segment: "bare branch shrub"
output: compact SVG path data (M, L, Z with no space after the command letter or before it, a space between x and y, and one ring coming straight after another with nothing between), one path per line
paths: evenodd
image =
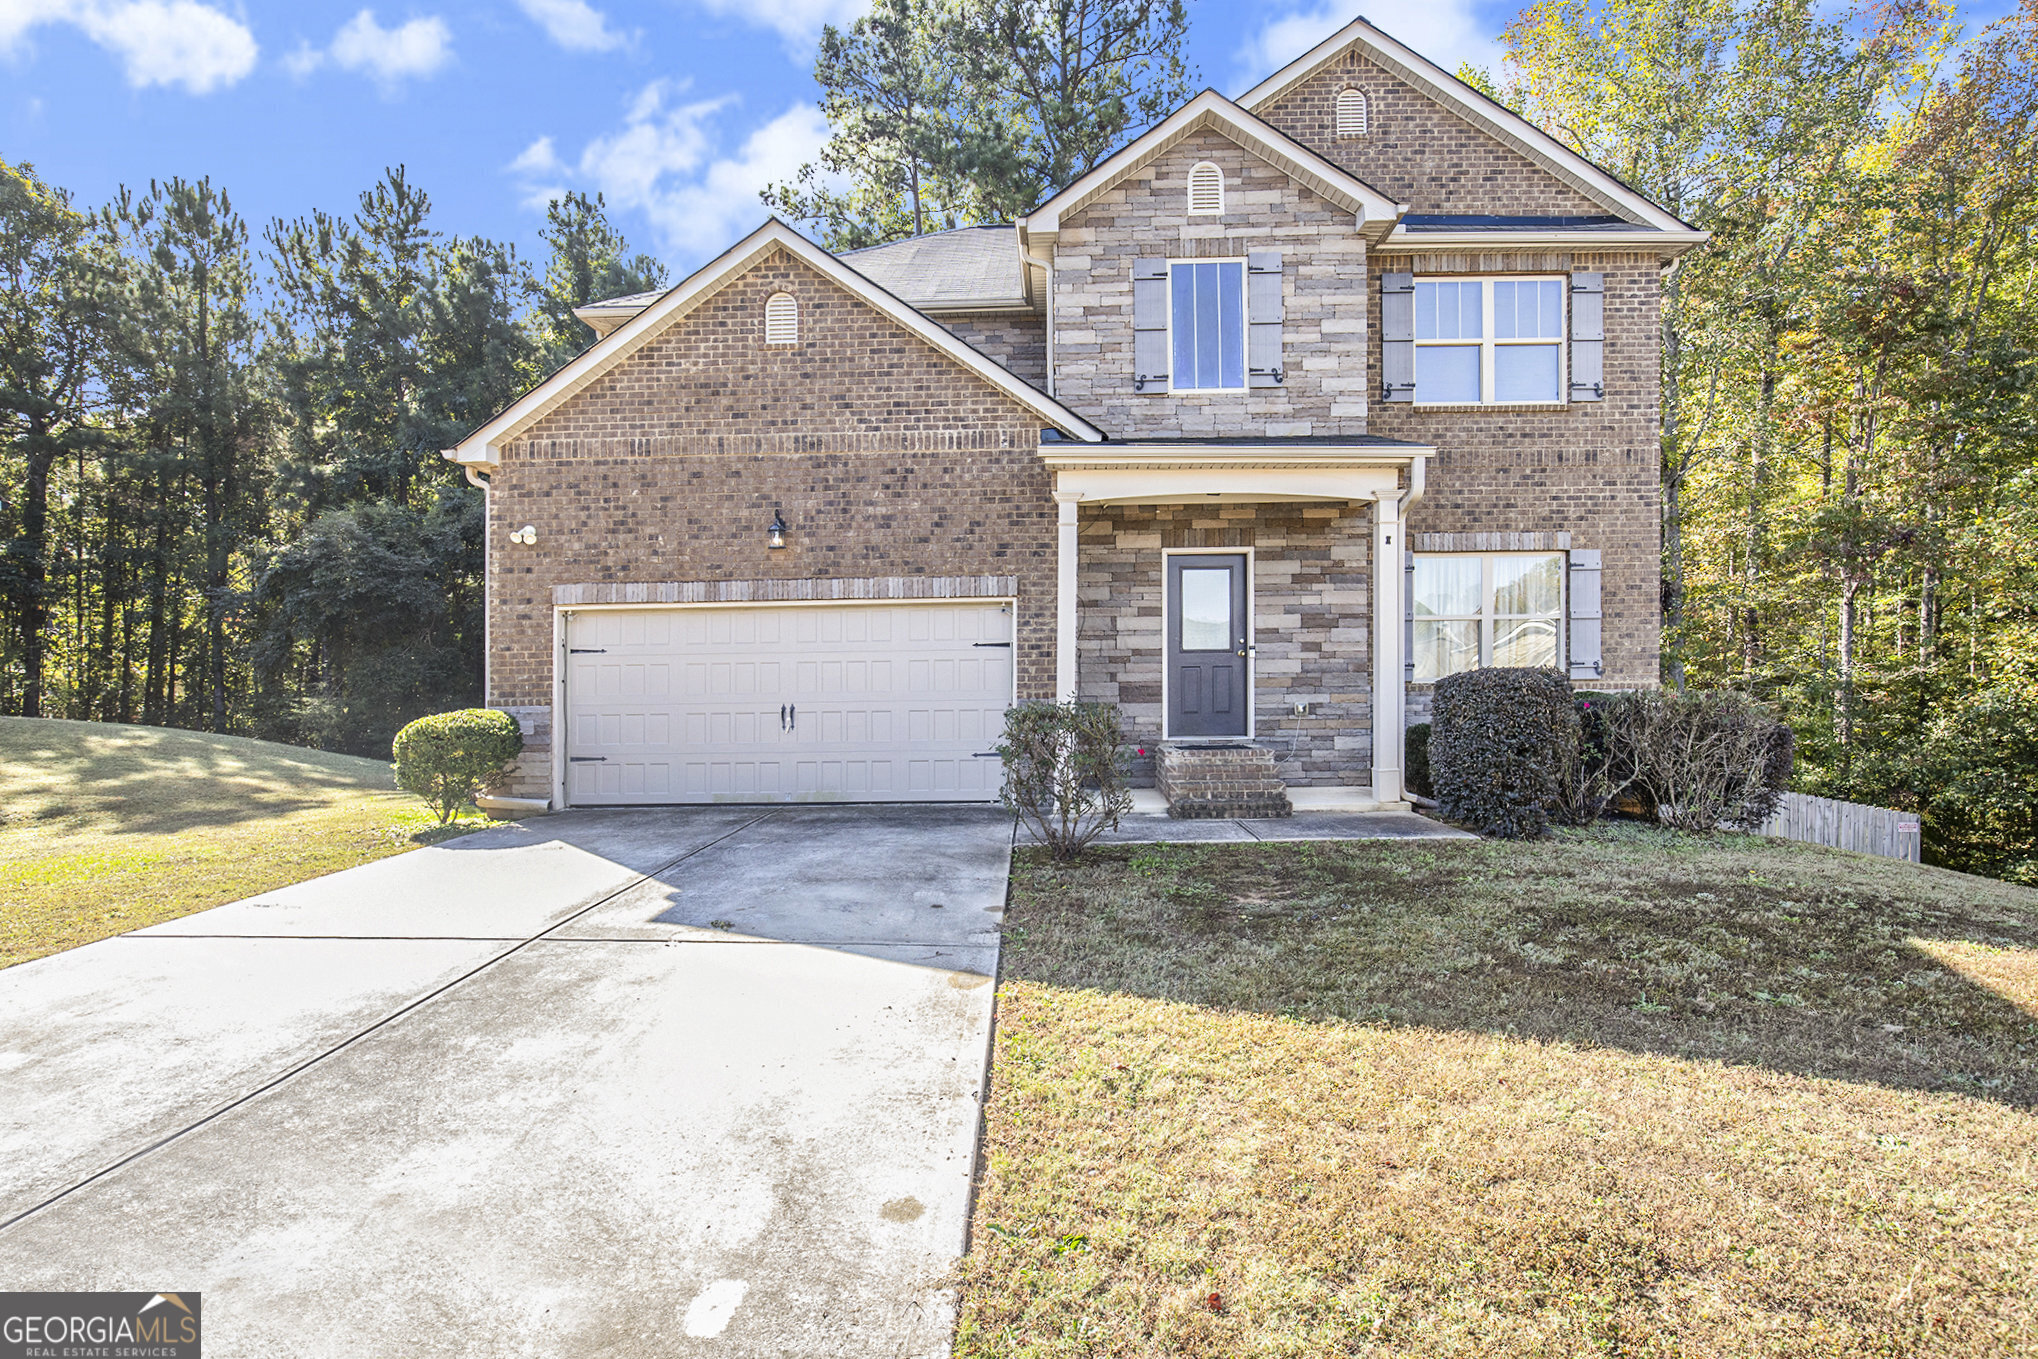
M1790 730L1763 705L1737 692L1687 693L1648 691L1615 696L1598 709L1606 743L1597 776L1601 788L1632 788L1653 806L1661 822L1686 831L1709 832L1725 826L1752 830L1772 815L1789 780L1793 748Z
M1074 859L1104 831L1115 828L1132 803L1127 758L1122 741L1120 712L1116 704L1031 701L1007 710L1004 739L1000 747L1005 779L1000 799L1058 859Z

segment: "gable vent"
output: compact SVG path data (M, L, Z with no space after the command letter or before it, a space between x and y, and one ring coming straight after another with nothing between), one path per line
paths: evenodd
M765 343L769 345L791 345L798 342L798 311L796 299L790 293L780 292L772 295L765 305Z
M1223 172L1215 163L1203 162L1194 166L1190 172L1187 209L1190 214L1221 214L1223 210Z
M1369 129L1369 112L1367 98L1363 91L1353 88L1347 88L1339 93L1336 100L1336 135L1343 139L1365 137Z

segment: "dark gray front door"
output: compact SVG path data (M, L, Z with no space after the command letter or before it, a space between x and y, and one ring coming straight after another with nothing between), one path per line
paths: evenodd
M1243 554L1176 555L1167 558L1166 664L1168 680L1169 734L1174 737L1247 735L1249 701L1248 665L1247 560Z

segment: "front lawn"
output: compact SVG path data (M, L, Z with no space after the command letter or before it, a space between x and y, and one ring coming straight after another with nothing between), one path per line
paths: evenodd
M1014 868L983 1165L958 1333L959 1356L2009 1355L2038 1350L2038 890L1898 863L1743 836L1708 841L1616 825L1535 842L1384 842L1111 848L1069 868L1029 853Z
M481 823L442 829L418 800L394 790L388 763L270 743L163 728L0 717L0 968L406 850Z

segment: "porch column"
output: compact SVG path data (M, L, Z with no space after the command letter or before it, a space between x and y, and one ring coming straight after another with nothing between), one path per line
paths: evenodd
M1405 546L1404 542L1401 492L1384 490L1375 498L1373 644L1373 784L1377 802L1403 801L1402 769L1404 746L1404 620L1403 587Z
M1055 494L1058 510L1058 551L1056 673L1055 695L1058 701L1072 701L1077 695L1078 510L1080 493L1057 490Z

